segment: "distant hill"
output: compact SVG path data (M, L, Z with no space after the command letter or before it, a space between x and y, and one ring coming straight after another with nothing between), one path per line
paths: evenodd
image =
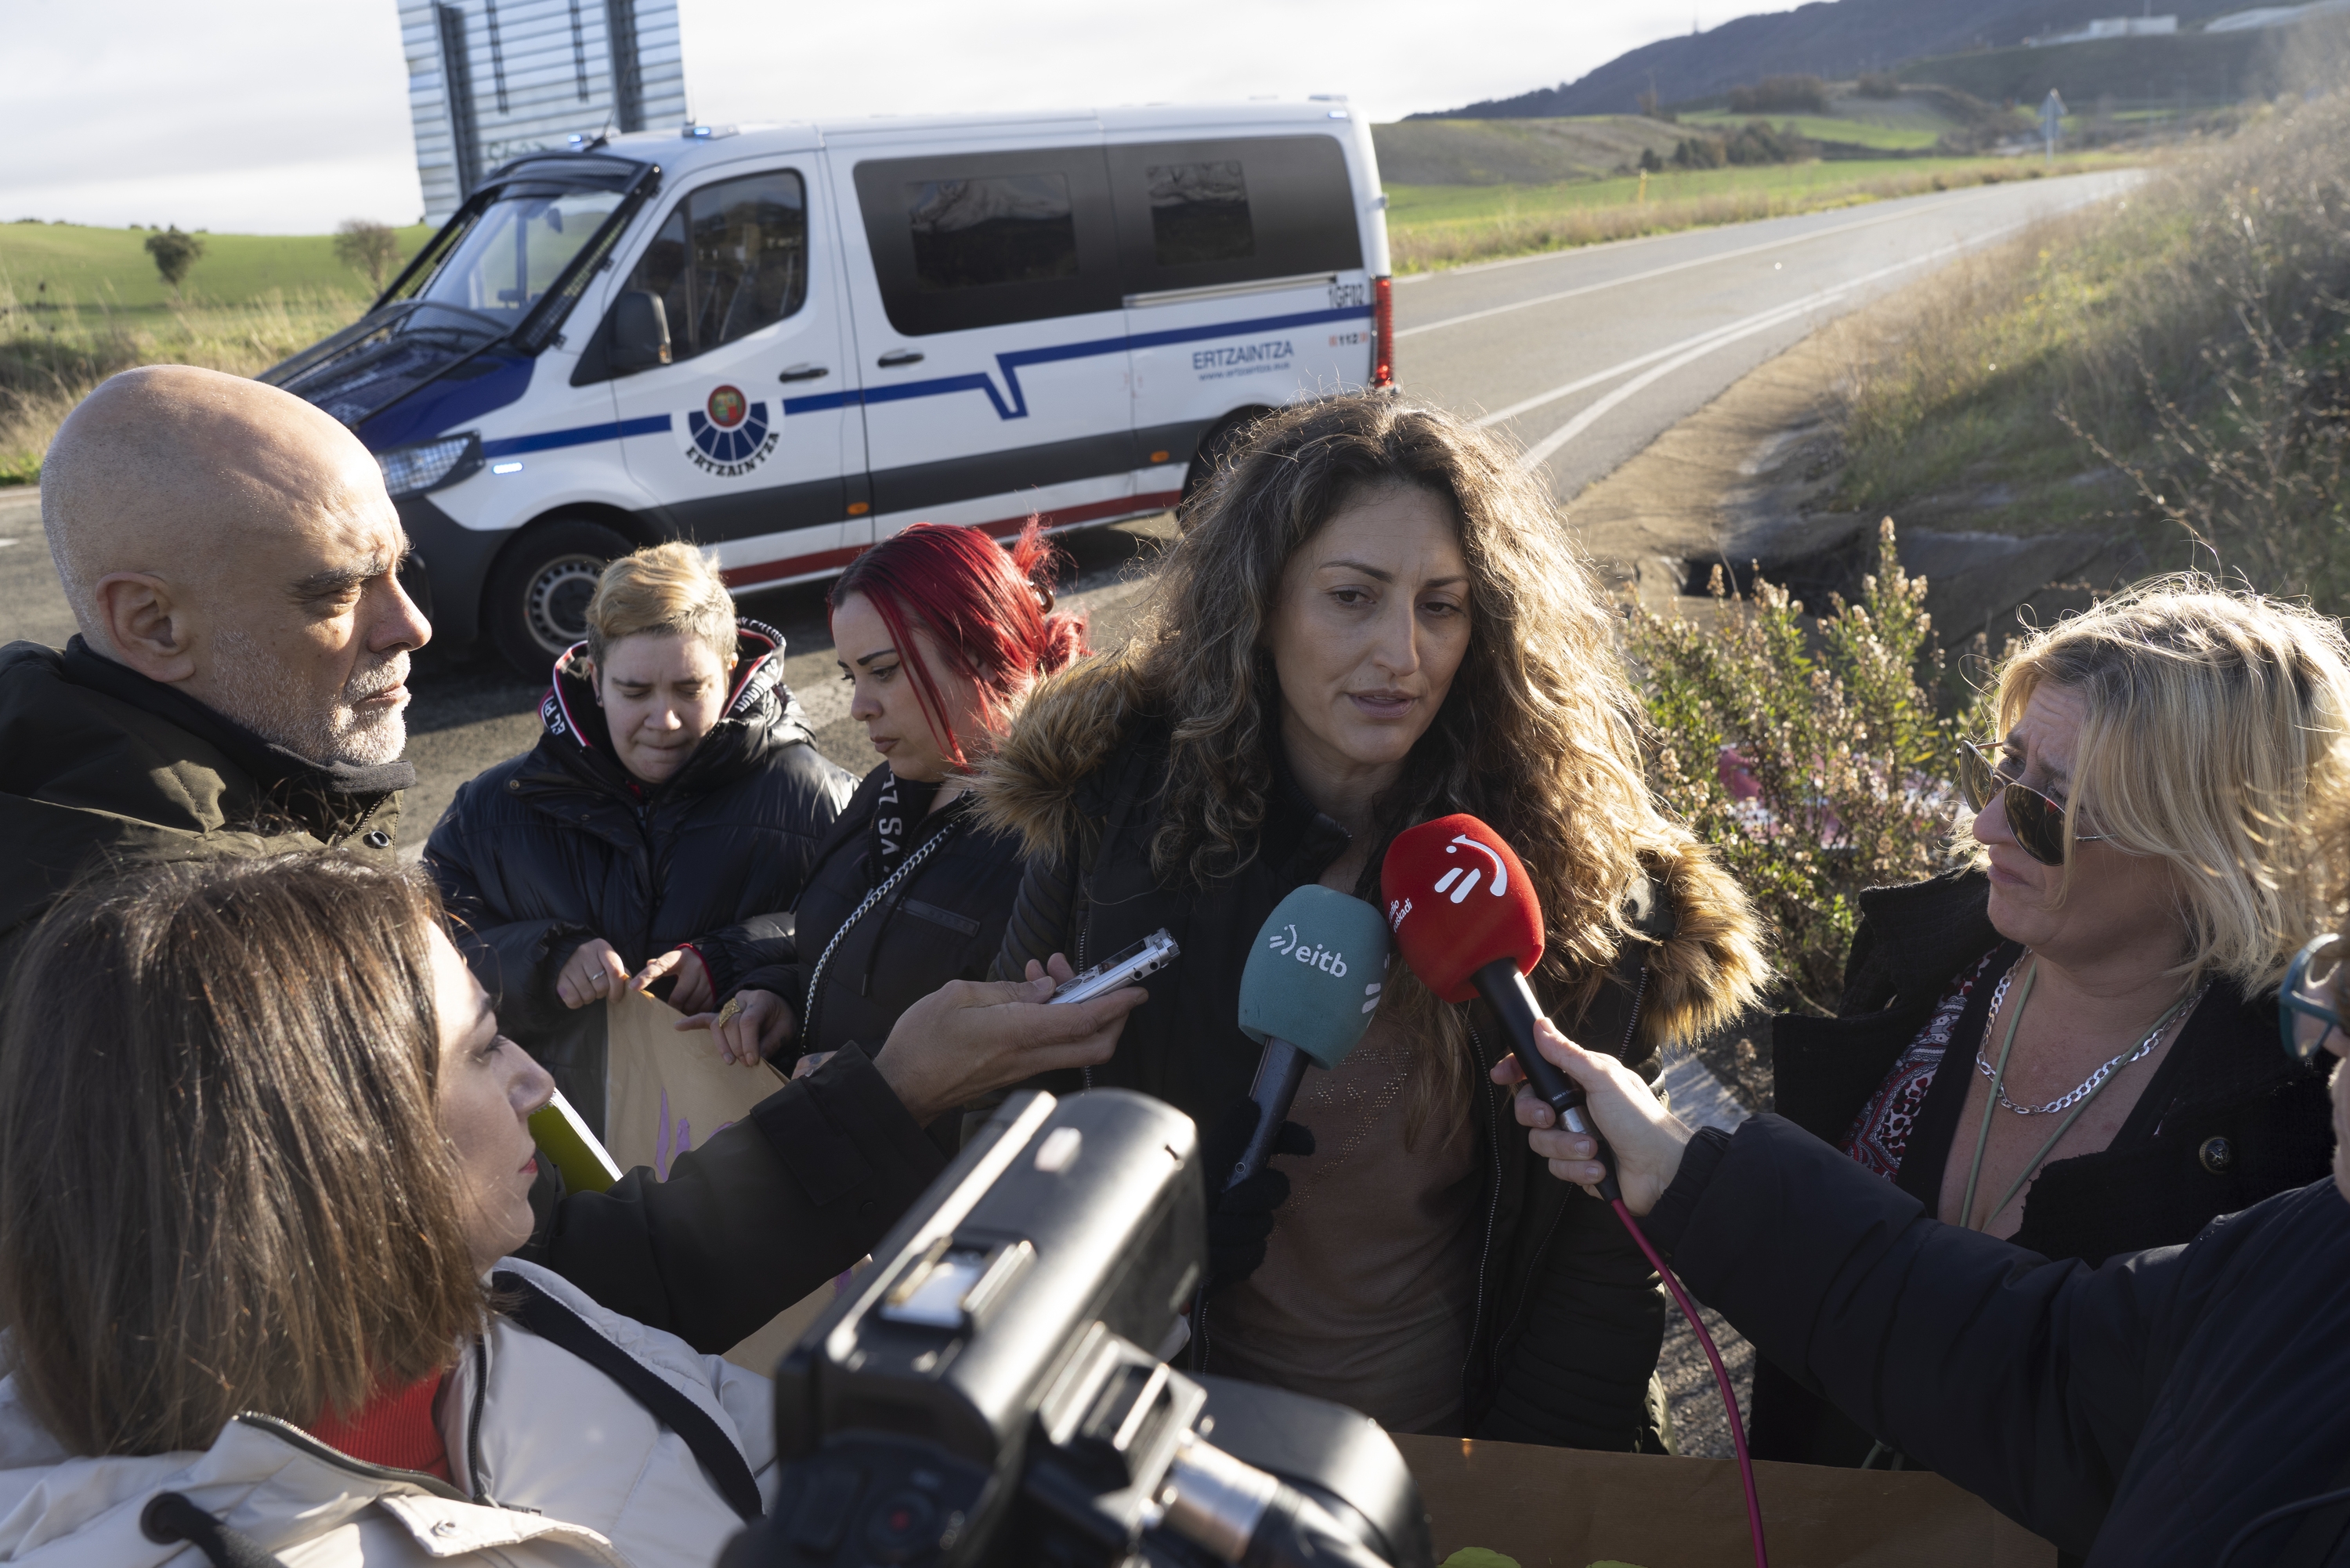
M1665 39L1622 55L1573 82L1412 119L1502 119L1620 114L1638 111L1639 97L1652 87L1666 105L1706 99L1772 74L1806 74L1845 79L1927 56L1950 56L2018 45L2025 38L2131 10L2122 0L1825 0L1790 11L1742 17L1700 33ZM2177 15L2183 28L2245 8L2249 0L2163 0L2162 11Z

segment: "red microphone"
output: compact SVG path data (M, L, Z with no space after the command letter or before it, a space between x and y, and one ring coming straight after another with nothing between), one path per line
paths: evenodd
M1554 1108L1565 1130L1594 1138L1607 1173L1599 1185L1603 1197L1613 1203L1620 1195L1612 1151L1584 1114L1585 1093L1535 1049L1534 1023L1544 1014L1524 978L1542 957L1544 924L1538 898L1518 857L1492 829L1472 815L1454 815L1419 825L1398 836L1383 858L1381 892L1397 947L1415 974L1443 1001L1458 1003L1482 994L1508 1031L1515 1056L1538 1095Z

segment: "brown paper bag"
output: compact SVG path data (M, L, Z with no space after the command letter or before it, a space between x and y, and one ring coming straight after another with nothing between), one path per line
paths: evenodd
M676 1031L680 1012L650 994L633 991L607 1004L608 1057L606 1145L623 1171L643 1165L664 1181L675 1158L739 1120L785 1081L771 1064L745 1067L724 1060L709 1031ZM726 1353L734 1364L764 1375L833 1297L839 1282L825 1284Z
M1582 1568L1602 1561L1649 1568L1751 1568L1753 1555L1735 1461L1592 1452L1478 1440L1398 1435L1395 1439L1418 1482L1431 1518L1438 1562L1465 1548L1485 1548L1528 1568ZM2054 1568L2055 1549L1951 1483L1928 1472L1866 1471L1761 1461L1755 1467L1767 1544L1773 1563L1808 1568Z

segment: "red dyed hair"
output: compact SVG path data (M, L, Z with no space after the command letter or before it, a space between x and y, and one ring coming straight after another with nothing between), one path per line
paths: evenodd
M828 614L850 593L863 594L885 623L933 726L946 736L945 751L958 767L968 765L962 737L955 734L936 681L909 628L919 625L935 639L954 674L975 684L990 744L1009 726L1013 711L1032 684L1086 654L1084 613L1055 612L1049 570L1057 554L1033 517L1009 549L976 527L916 523L859 556L833 585L827 597Z

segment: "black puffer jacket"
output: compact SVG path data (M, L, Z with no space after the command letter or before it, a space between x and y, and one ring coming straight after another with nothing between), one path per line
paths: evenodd
M1144 983L1152 1000L1128 1018L1114 1059L1090 1070L1090 1084L1141 1090L1165 1099L1208 1127L1247 1095L1262 1050L1237 1027L1240 979L1256 931L1282 897L1320 876L1347 846L1346 831L1309 805L1280 768L1255 857L1232 875L1199 890L1168 886L1149 862L1165 758L1165 724L1133 713L1107 690L1118 679L1114 667L1083 667L1035 694L984 776L990 815L1022 826L1027 843L1061 847L1031 857L997 968L1000 975L1059 947L1081 968L1166 926L1183 956ZM1651 1269L1606 1206L1548 1177L1514 1122L1508 1095L1484 1076L1509 1047L1482 1001L1469 1010L1481 1088L1471 1110L1485 1174L1476 1300L1463 1397L1471 1436L1623 1451L1660 1447L1662 1408L1648 1398L1663 1329L1663 1294ZM1721 999L1746 995L1761 970L1742 898L1708 856L1692 844L1627 894L1638 930L1586 1007L1569 1007L1558 993L1540 997L1571 1035L1655 1078L1661 1046L1710 1017Z
M492 768L462 787L426 845L424 859L461 926L460 947L496 1004L503 1028L550 1068L581 1115L600 1129L604 1099L604 1010L600 1002L573 1012L558 1000L554 981L579 944L595 937L611 943L633 970L656 954L763 910L788 908L798 894L816 847L849 794L850 778L819 753L783 678L783 638L769 628L742 624L735 691L723 716L672 779L653 789L641 785L618 763L591 685L575 671L576 649L559 662L541 714L546 731L533 751Z
M24 640L0 648L0 970L25 931L75 879L99 866L293 852L331 846L388 863L393 858L401 791L413 784L414 769L405 760L369 767L314 764L263 739L188 695L94 652L76 635L63 651Z
M2350 1206L2330 1179L2279 1195L2207 1226L2189 1245L2117 1255L2095 1270L1930 1219L1918 1200L1775 1116L1745 1122L1733 1137L1700 1131L1646 1225L1695 1296L1867 1428L2095 1568L2258 1568L2342 1563L2347 1499L2314 1509L2300 1506L2350 1484Z
M2099 1264L2110 1256L2188 1241L2214 1218L2325 1177L2332 1160L2331 1110L2323 1070L2293 1064L2279 1048L2274 993L2248 1002L2233 983L2219 981L2189 1018L2115 1139L2105 1150L2053 1160L2032 1185L2014 1243L2047 1257ZM1776 1111L1829 1145L1840 1144L1958 975L2000 947L2002 968L2022 950L2002 940L1987 915L1988 878L1969 869L1917 884L1865 891L1838 1018L1782 1017L1773 1023ZM1858 1465L1875 1440L1765 1357L1756 1367L1752 1438L1756 1456L1797 1462ZM1933 1211L1983 1032L1991 987L1977 986L1918 1115L1895 1184Z
M799 1030L779 1056L785 1060L856 1044L876 1053L903 1010L951 979L985 979L1021 877L1016 837L983 830L972 820L968 794L926 817L912 829L901 864L924 858L843 936L842 928L877 886L872 817L891 774L885 763L866 777L818 849L788 926L777 919L744 923L696 942L721 1000L746 988L772 992L791 1004ZM811 971L837 935L818 999L807 995Z

